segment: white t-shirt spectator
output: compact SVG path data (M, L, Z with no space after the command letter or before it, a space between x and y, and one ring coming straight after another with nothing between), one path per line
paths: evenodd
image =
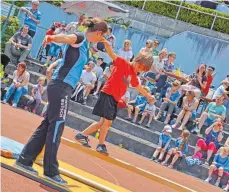
M155 105L151 105L147 104L145 108L145 110L153 112L157 111L156 110L156 109Z
M87 70L83 70L81 77L83 83L86 84L91 84L91 83L96 81L96 76L92 71L90 72L85 71Z
M19 77L18 73L16 69L13 73L13 81L19 82L19 83L23 84L23 87L28 90L28 84L30 78L30 74L26 71L20 76ZM26 81L27 83L25 83Z
M95 67L93 69L94 74L96 75L97 79L101 77L103 74L103 70L101 66L97 65L95 65Z
M124 51L124 50L123 48L119 49L118 54L118 56L119 56L127 60L129 60L133 57L133 53L131 49L128 51Z
M160 62L159 56L153 56L154 61L153 62L152 69L151 67L152 72L155 72L155 69L157 73L158 72L162 69L163 69L164 64L163 60Z

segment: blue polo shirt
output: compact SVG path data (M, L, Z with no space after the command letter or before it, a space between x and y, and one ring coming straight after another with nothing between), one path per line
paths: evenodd
M173 102L174 102L178 101L181 96L180 92L178 91L174 92L176 93L171 93L171 95L169 99ZM166 98L169 92L170 92L171 88L168 88L166 92Z
M172 138L171 135L166 135L163 133L161 133L159 137L159 140L163 141L162 142L162 148L164 148L164 147L168 142L169 144Z
M31 17L27 14L26 13L24 21L24 25L28 25L29 26L29 30L36 32L34 31L36 31L37 23L31 19ZM27 8L29 7L25 8L30 11L33 15L33 16L35 19L40 21L41 17L41 13L37 10L32 10L32 8Z
M58 67L54 72L52 78L54 80L59 80L64 82L75 88L80 78L85 64L87 64L89 56L88 42L86 38L83 33L74 33L77 37L77 41L76 41L75 45L65 45L63 53L63 59L59 59L58 62Z

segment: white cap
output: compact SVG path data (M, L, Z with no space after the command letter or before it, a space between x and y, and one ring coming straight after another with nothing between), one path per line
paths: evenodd
M167 132L172 133L172 129L170 125L166 125L164 128L164 131Z

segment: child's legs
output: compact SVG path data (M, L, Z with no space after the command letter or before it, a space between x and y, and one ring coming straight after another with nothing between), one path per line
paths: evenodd
M14 92L16 88L14 84L12 83L8 89L5 95L4 96L4 100L8 101L11 96Z
M165 152L166 151L162 150L159 157L159 160L162 160L164 156Z
M98 93L102 84L102 83L99 79L98 81L96 91L96 93Z
M158 116L159 115L161 115L167 108L168 107L168 103L167 102L163 102L160 108Z
M27 91L24 87L21 87L17 88L14 96L13 103L18 104L19 100L20 100L21 96L25 95L27 92Z
M172 154L174 154L176 150L172 148L172 149L169 150L167 154L164 162L167 163L167 162Z
M223 167L219 167L218 172L218 176L217 180L219 183L223 175L224 169Z
M211 177L213 173L213 171L215 171L217 169L215 165L213 163L209 168L208 177Z
M180 154L176 152L172 160L171 165L173 166L178 159L178 158L182 156Z
M89 95L91 91L94 87L92 84L89 84L85 85L85 97L87 97Z
M151 123L154 116L154 112L151 112L149 118L148 123L146 124L150 125L150 123Z
M135 107L135 112L133 121L137 121L136 120L140 111L140 108L139 107Z
M36 99L35 102L34 108L32 109L36 110L39 106L41 104L41 100L40 99Z
M156 158L161 151L162 150L161 147L158 147L155 151L153 155L154 158Z
M104 120L100 129L100 131L99 144L104 144L109 127L112 125L112 120L110 120L104 119Z
M134 108L132 105L128 105L128 117L131 118L131 115Z
M47 111L48 105L48 104L47 102L42 110L42 114L43 114Z
M101 129L101 127L105 119L104 118L100 118L100 121L98 122L96 122L92 124L81 133L86 136L87 136L92 133L93 133L99 129Z
M145 118L147 114L147 113L148 112L144 111L141 118L140 123L142 123Z

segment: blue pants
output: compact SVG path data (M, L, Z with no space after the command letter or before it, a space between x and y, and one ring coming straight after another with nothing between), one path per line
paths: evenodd
M12 83L8 89L5 95L4 96L4 100L8 101L12 94L15 92L14 98L13 99L13 103L18 104L19 101L21 97L22 96L26 94L27 94L28 90L23 87L16 88L16 86Z

